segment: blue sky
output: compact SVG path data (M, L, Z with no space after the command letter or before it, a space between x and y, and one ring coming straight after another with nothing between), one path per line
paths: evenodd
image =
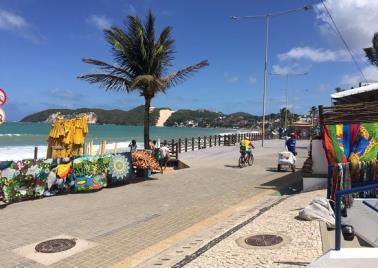
M30 113L50 108L68 108L91 107L110 109L118 108L127 110L143 103L143 99L136 94L128 95L123 93L107 92L97 86L77 79L77 75L93 71L93 67L81 62L82 57L91 57L112 62L109 45L105 42L102 30L110 25L122 25L127 15L145 16L149 7L155 15L158 31L168 25L173 27L176 53L172 71L205 59L209 60L210 66L196 74L186 82L174 88L169 89L166 95L160 95L153 100L152 106L178 108L204 108L227 113L243 111L255 114L262 114L262 100L265 30L264 20L231 21L229 17L233 15L252 15L297 8L309 3L314 4L315 9L309 12L301 12L270 19L269 71L284 74L308 72L307 76L294 76L289 78L289 107L298 113L306 113L312 105L330 104L330 95L338 85L347 89L361 81L358 71L338 38L329 26L329 20L318 1L290 0L257 0L251 1L239 0L227 1L205 0L177 1L171 0L48 0L0 0L0 87L6 89L10 100L4 107L9 120L18 120ZM371 81L378 80L377 71L363 59L362 48L370 45L374 31L378 31L378 19L375 12L378 8L378 0L327 0L326 4L355 55L366 77ZM267 112L277 112L284 104L285 80L283 76L269 76L268 81Z

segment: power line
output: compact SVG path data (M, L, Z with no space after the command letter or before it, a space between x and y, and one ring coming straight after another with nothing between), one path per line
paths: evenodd
M322 3L325 9L333 24L335 28L336 32L342 41L349 53L355 65L356 66L365 82L367 82L367 80L355 58L352 52L347 43L342 35L333 18L329 11L324 2L324 0L321 0Z

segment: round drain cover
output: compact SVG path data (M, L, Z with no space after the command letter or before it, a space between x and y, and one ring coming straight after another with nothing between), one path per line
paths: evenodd
M283 241L283 239L281 236L266 234L262 234L264 235L256 235L248 237L245 239L245 243L252 246L256 246L260 247L277 245Z
M76 245L76 241L73 239L55 239L46 241L40 243L35 246L35 250L38 252L45 253L55 253L64 251L68 250L72 248Z

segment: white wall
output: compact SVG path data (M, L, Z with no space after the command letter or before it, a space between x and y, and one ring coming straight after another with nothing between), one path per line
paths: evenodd
M322 140L312 140L312 158L313 164L312 171L313 169L313 174L322 174L327 175L328 173L328 164L324 149L322 144Z

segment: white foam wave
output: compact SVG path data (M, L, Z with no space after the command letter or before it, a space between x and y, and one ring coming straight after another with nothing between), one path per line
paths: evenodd
M46 158L47 152L47 146L8 146L4 147L0 147L0 161L18 160L27 159L32 159L34 156L34 148L37 147L38 149L38 158ZM127 142L110 143L106 145L106 152L110 153L114 152L116 145L116 152L118 153L125 152L129 151L129 147L130 141L125 141ZM100 144L93 144L93 154L99 154L101 146ZM143 143L137 143L138 149L143 149L144 147Z
M6 133L4 134L0 134L0 137L5 137L6 136L10 137L17 136L15 137L24 136L28 135L26 134L9 133Z

